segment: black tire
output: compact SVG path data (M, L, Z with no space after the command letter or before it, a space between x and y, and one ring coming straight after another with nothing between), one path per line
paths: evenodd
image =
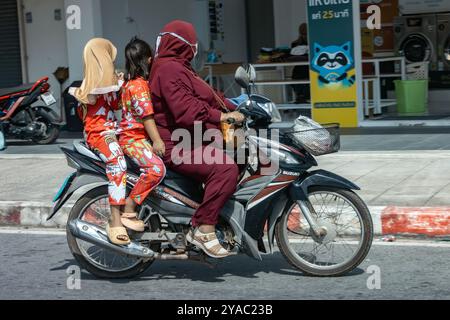
M47 127L47 129L45 135L41 137L36 137L32 138L32 141L39 145L46 145L54 143L58 138L60 133L60 127L57 125L55 125L52 118L48 112L43 110L38 110L37 114L36 115L36 121L43 122Z
M357 253L351 260L336 268L324 270L312 267L294 256L289 249L289 243L286 243L284 234L288 230L283 227L285 221L288 217L295 204L292 200L287 204L286 209L282 216L279 219L275 228L275 235L280 252L289 263L295 268L310 276L324 277L341 276L347 274L358 266L365 258L370 250L373 238L373 223L368 209L364 202L357 194L350 190L339 189L330 187L313 187L310 189L310 193L323 191L336 193L345 198L354 205L360 215L363 226L364 233L362 241L362 244Z
M141 260L138 264L134 265L130 269L118 272L108 271L98 268L87 260L83 255L74 236L71 233L68 227L66 227L67 240L69 248L72 254L81 267L85 269L96 277L101 278L113 279L132 278L136 277L150 267L154 260L145 261ZM86 207L94 200L104 196L108 197L108 191L106 186L102 186L89 191L85 194L76 202L69 215L68 219L68 223L73 220L79 218L82 210Z

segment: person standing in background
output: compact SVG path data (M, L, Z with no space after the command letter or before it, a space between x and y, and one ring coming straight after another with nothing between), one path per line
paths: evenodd
M295 93L295 103L306 103L310 98L310 88L309 84L296 84L291 86ZM308 46L308 32L306 23L302 23L299 27L299 35L298 39L292 42L291 49L299 46ZM309 79L309 66L295 66L292 75L292 79L299 80L304 80Z

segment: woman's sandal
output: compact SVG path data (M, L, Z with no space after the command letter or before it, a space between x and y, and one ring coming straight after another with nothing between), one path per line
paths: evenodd
M131 242L126 230L124 227L110 227L109 222L106 226L106 231L109 239L113 244L120 245L127 245Z
M200 248L209 256L213 258L224 258L231 255L229 251L228 251L220 244L215 232L211 233L202 233L197 227L194 231L190 230L186 237L187 241L195 245Z
M123 213L121 216L121 221L124 226L129 229L138 232L143 232L145 228L145 224L142 220L138 220L137 218L137 214L135 213Z

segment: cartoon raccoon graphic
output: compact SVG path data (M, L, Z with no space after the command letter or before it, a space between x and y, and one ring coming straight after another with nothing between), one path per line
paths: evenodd
M351 42L347 42L341 46L335 46L335 45L323 47L316 43L314 45L314 56L312 62L313 69L319 74L319 83L321 86L332 83L341 83L345 86L352 86L355 81L355 76L348 77L347 72L353 68L353 61L351 51Z

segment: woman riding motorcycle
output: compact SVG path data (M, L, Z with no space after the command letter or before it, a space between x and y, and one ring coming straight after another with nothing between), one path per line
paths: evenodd
M164 27L158 38L155 61L151 71L150 84L155 114L154 118L161 136L166 146L166 151L163 159L167 167L174 171L197 180L205 185L204 192L204 197L192 220L193 230L187 235L187 240L199 247L208 255L215 258L222 258L228 256L229 252L220 245L215 233L215 228L221 210L231 195L235 192L239 171L236 163L221 150L216 148L207 152L212 158L222 160L211 164L205 157L206 144L187 150L182 150L181 163L173 160L172 153L177 149L172 139L172 133L179 128L187 129L193 138L194 122L201 122L204 129L219 129L220 123L232 118L237 123L243 122L244 116L235 110L235 106L214 90L195 73L191 66L191 62L197 53L198 45L196 33L192 24L182 21L173 21Z

